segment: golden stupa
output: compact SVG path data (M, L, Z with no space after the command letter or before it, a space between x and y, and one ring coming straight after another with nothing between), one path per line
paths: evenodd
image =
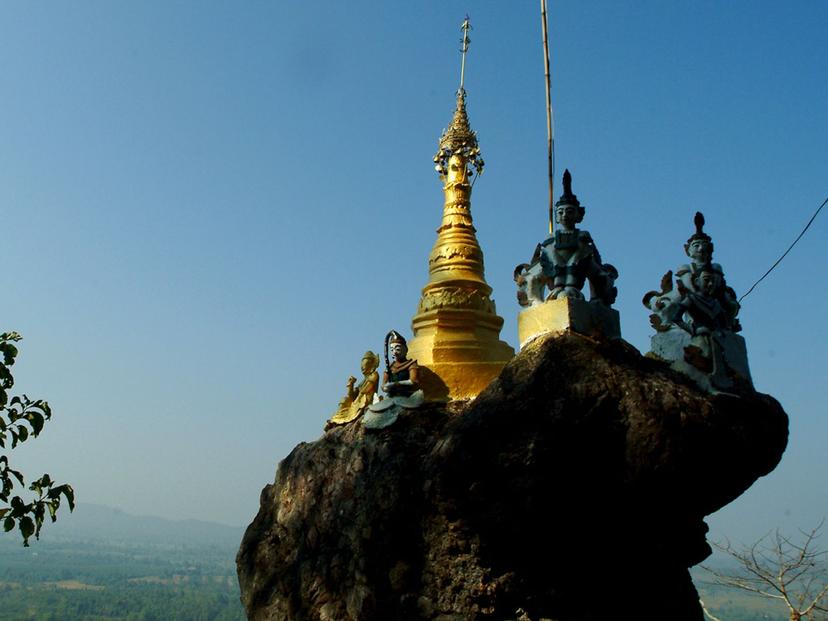
M420 383L428 400L449 400L473 398L494 378L514 355L514 349L499 338L504 319L497 315L494 302L491 298L492 289L485 280L483 253L476 237L471 212L471 178L482 173L483 163L475 132L470 127L465 105L466 96L461 75L461 86L457 93L456 109L452 121L439 140L439 149L434 159L443 187L445 198L441 225L437 230L438 236L429 257L429 279L423 290L416 314L412 320L413 337L409 344L409 357L417 360L421 368ZM464 37L464 62L468 39Z

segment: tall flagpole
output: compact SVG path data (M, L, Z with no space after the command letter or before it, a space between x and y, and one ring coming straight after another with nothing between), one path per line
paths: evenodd
M554 169L554 130L553 115L551 101L551 89L550 66L548 39L547 12L546 0L541 0L541 10L544 56L545 75L546 85L546 109L548 144L548 165L549 187L549 231L551 235L554 230L554 202L553 183L555 170Z

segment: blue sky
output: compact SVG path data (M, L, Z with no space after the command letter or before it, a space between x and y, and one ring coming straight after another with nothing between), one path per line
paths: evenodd
M20 391L50 399L57 414L40 439L14 452L19 465L73 482L80 499L140 513L247 524L257 510L259 490L272 480L276 464L296 443L317 438L366 348L380 350L387 329L410 330L443 202L431 161L440 133L451 117L459 75L459 25L468 12L473 25L466 77L469 113L488 165L473 196L473 213L506 339L515 346L517 311L511 272L546 234L546 136L538 3L485 1L323 2L4 3L0 10L0 212L3 225L3 329L17 329L25 338L16 374ZM696 209L704 212L729 284L741 295L784 250L828 192L828 48L823 40L828 4L816 2L549 2L558 172L572 170L575 191L587 208L585 223L606 260L617 266L622 333L634 346L646 351L650 328L640 297L680 262ZM825 290L818 275L825 264L828 218L820 218L783 264L744 302L742 321L757 389L776 395L792 417L791 445L779 469L710 521L715 534L761 533L778 525L808 527L828 512L824 383L826 367Z

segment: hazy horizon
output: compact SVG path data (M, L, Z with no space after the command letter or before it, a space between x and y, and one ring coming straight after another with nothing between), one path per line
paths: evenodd
M365 349L379 351L390 328L409 334L442 206L442 193L431 159L453 109L459 74L460 23L469 12L473 28L466 70L467 106L488 167L474 188L472 210L506 342L518 346L512 271L546 234L546 130L538 6L497 2L341 3L108 3L97 0L69 5L5 4L0 9L0 214L3 218L5 303L1 329L23 333L14 392L49 399L56 415L42 435L9 455L29 477L45 472L74 485L79 501L114 506L133 514L247 525L257 512L260 489L273 481L276 465L298 443L320 437ZM827 193L825 146L828 142L828 48L822 40L828 4L769 2L603 2L549 3L558 174L571 170L574 190L586 207L585 222L605 260L617 266L622 336L646 352L651 328L641 297L682 262L695 211L703 211L728 282L741 296L789 245ZM823 214L778 269L743 302L741 317L756 388L779 399L791 418L790 444L779 468L709 520L713 537L753 538L775 527L811 527L828 512L825 407L820 389L826 372L825 291L812 276L825 261L828 218Z

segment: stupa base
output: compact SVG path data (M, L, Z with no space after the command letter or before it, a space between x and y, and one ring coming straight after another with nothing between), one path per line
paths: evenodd
M563 298L544 302L526 309L518 314L518 328L520 348L539 335L547 333L559 333L569 331L577 332L594 338L617 339L621 337L620 322L620 315L618 311L600 304L572 298Z
M485 389L491 381L497 377L507 361L500 362L463 362L459 363L443 362L434 362L427 365L419 364L419 383L428 401L448 401L464 399L472 399Z

